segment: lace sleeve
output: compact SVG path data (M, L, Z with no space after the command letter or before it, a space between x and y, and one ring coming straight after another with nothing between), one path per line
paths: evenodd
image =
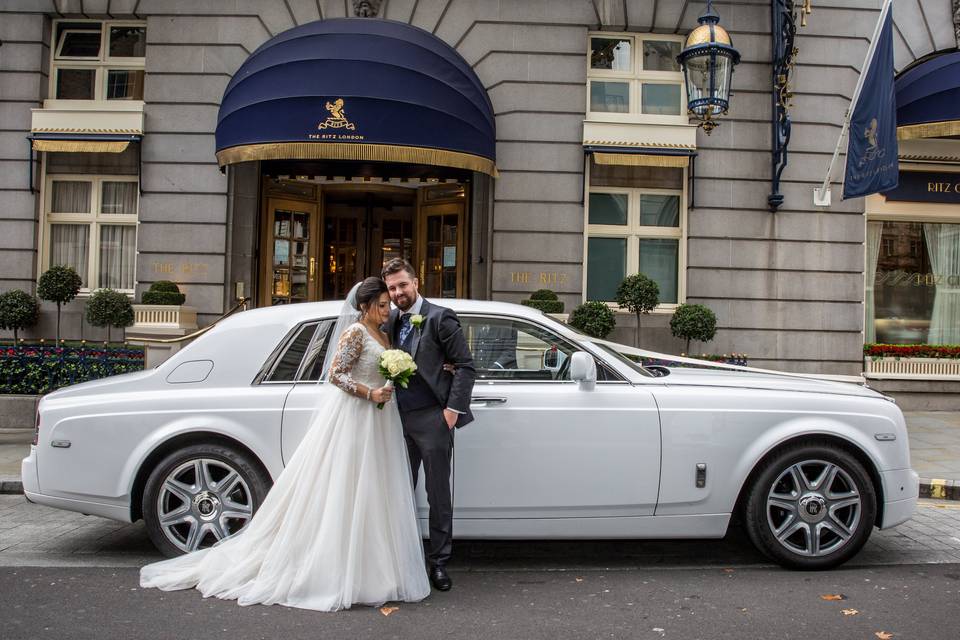
M350 373L363 348L363 331L361 327L354 325L345 330L339 340L336 352L332 361L328 378L335 386L349 393L355 393L357 389L357 384Z

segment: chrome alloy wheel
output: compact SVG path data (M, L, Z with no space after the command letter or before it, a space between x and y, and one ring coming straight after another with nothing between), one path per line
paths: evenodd
M253 512L253 498L247 483L235 468L226 462L210 458L199 458L184 462L167 475L158 494L156 507L160 528L166 538L181 551L189 552L210 546L240 530L251 519Z
M848 543L859 526L862 513L861 492L849 473L835 463L819 460L805 460L791 465L781 472L772 485L766 500L767 523L776 540L787 550L803 556L820 557L834 553Z

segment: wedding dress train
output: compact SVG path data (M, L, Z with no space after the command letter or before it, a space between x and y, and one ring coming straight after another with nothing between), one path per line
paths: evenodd
M422 543L416 520L412 483L399 414L393 401L380 411L373 402L328 387L319 389L324 401L303 440L253 518L241 532L208 549L149 565L141 569L141 586L170 590L195 587L205 596L237 600L240 605L271 604L326 611L348 608L354 604L379 605L388 601L419 601L431 593L425 569ZM375 388L386 382L377 369L383 346L359 323L351 325L340 337L329 380L343 390L355 389L356 382Z

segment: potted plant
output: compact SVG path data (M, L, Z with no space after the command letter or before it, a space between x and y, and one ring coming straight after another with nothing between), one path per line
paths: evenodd
M529 299L522 300L520 304L537 309L547 314L563 314L564 304L553 290L546 289L539 289L531 294Z
M18 331L35 325L39 316L39 302L35 297L22 290L12 290L0 294L0 328L14 331L14 343L16 344L19 338Z
M636 344L640 345L640 334L641 316L653 310L659 302L659 287L657 283L642 273L628 276L621 282L616 291L615 300L619 306L633 312L636 316L637 321L636 336Z
M102 327L106 326L108 331L108 342L112 341L111 331L112 327L124 328L134 324L134 314L132 305L126 294L107 288L101 288L93 292L86 304L86 319L93 326Z
M181 293L178 286L174 283L169 281L158 281L151 284L150 288L142 294L141 301L143 305L183 305L185 301L185 294Z
M713 339L716 333L716 316L708 307L698 304L682 304L677 307L670 321L670 328L673 336L686 340L685 354L690 354L690 340L705 342Z
M613 312L604 302L596 301L588 301L576 307L570 315L569 324L580 331L588 335L599 338L605 338L613 329L615 325L615 317Z
M82 287L82 280L78 273L71 267L63 265L55 265L42 274L38 281L37 295L40 299L56 303L57 309L57 321L56 338L58 345L60 342L61 309L62 305L74 299Z

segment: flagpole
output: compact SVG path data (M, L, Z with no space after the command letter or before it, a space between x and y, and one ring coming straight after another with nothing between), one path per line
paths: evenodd
M840 152L844 138L848 133L851 116L859 98L868 70L868 66L874 54L882 26L891 8L892 0L885 0L871 40L849 105L845 113L840 134L825 177L820 188L815 188L813 197L814 206L827 207L831 205L830 177Z

